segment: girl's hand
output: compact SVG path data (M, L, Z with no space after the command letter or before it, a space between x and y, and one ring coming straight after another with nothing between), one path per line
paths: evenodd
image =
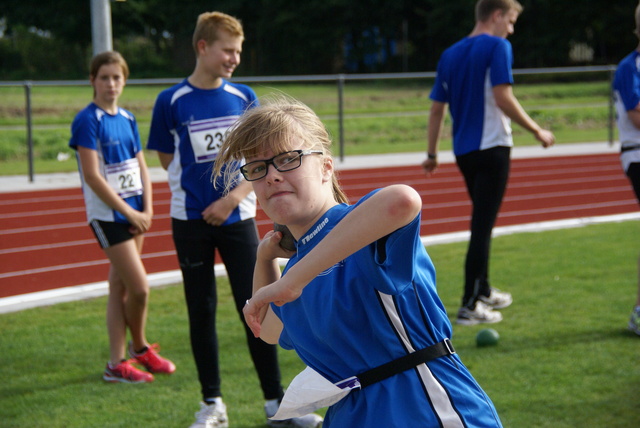
M136 234L141 234L146 232L150 229L152 221L152 217L149 213L132 210L131 214L127 216L127 219L131 225L130 229L131 233Z
M282 238L282 232L276 232L272 230L266 233L259 245L257 252L257 257L263 260L269 261L278 258L289 258L295 254L295 251L289 251L284 249L279 245Z
M247 300L245 305L243 309L243 314L246 322L248 326L251 330L255 338L260 338L261 330L264 319L269 308L269 305L267 304L259 306L253 298L251 300Z
M243 312L246 321L253 333L255 337L260 337L261 326L267 312L268 306L271 302L280 307L286 303L296 300L301 295L303 287L299 287L287 280L285 275L281 279L256 291L252 298L246 302Z

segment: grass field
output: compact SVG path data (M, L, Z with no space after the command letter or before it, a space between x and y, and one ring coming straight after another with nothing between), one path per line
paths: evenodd
M408 152L421 152L426 150L426 127L430 102L428 98L432 82L425 80L413 80L404 82L347 82L344 94L344 155ZM558 144L580 142L605 141L609 139L609 83L605 81L591 82L520 84L514 85L514 91L529 114L543 126L551 128L556 135ZM90 102L93 91L87 82L86 86L32 87L34 166L35 173L75 171L77 166L73 157L63 162L56 161L58 153L72 154L67 146L70 135L70 125L76 113ZM19 87L0 87L0 160L3 166L0 171L3 175L26 174L28 170L24 88ZM318 113L334 138L334 154L340 154L339 142L338 97L335 84L323 83L293 84L280 83L252 85L259 97L274 93L284 93L304 101ZM143 144L147 141L152 108L157 94L167 86L129 85L120 100L121 106L130 110L136 115ZM529 133L514 125L514 139L517 145L538 144ZM441 150L451 149L450 126L445 126ZM147 156L150 166L158 166L156 155Z
M476 348L474 338L481 327L454 326L453 343L465 363L493 400L506 428L640 427L638 388L640 384L640 339L625 328L635 298L640 222L630 221L548 232L528 233L498 237L493 240L492 279L495 286L512 292L515 304L502 311L506 320L493 326L502 335L498 347ZM148 327L148 339L162 343L162 353L177 363L178 371L172 376L158 376L154 384L142 385L105 384L100 377L109 353L104 319L105 297L0 315L0 427L46 426L51 428L122 427L140 426L171 427L189 426L198 407L199 389L189 345L186 314L181 287L176 285L152 291ZM263 427L262 400L227 284L221 283L218 322L220 337L223 389L233 427ZM451 317L455 314L460 300L465 242L428 247L438 272L438 290ZM292 352L280 352L285 385L304 367Z

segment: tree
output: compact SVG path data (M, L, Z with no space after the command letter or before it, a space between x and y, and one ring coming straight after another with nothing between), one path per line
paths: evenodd
M111 3L114 46L126 56L136 77L162 77L181 76L191 71L195 62L191 39L197 16L213 7L241 19L245 30L243 62L236 75L278 75L370 72L433 71L443 50L470 32L474 24L474 0L305 0L234 0L171 2L160 0L131 0ZM515 34L509 38L514 47L516 68L616 63L636 46L633 13L638 0L520 0L525 8L517 23ZM0 17L6 18L6 37L0 41L0 78L17 75L32 79L85 77L91 53L90 0L64 0L45 2L38 0L4 0L0 5ZM593 56L569 56L574 52L593 52Z
M11 41L3 40L3 48L0 52L0 64L4 64L1 73L10 78L35 79L43 79L63 76L76 77L88 75L84 51L87 45L82 40L90 40L91 30L88 18L90 12L88 1L81 4L72 0L62 0L55 2L37 2L30 0L4 0L0 5L0 15L7 19L7 35ZM75 13L63 14L59 10L73 10ZM12 61L4 61L5 57L12 58Z

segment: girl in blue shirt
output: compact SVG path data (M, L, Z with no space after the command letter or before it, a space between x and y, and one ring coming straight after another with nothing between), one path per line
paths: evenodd
M157 345L150 345L145 338L145 329L149 291L145 268L141 260L143 234L150 228L153 214L151 183L142 148L135 118L130 112L117 106L129 73L128 67L123 57L118 52L104 52L93 58L90 68L90 81L94 89L94 100L75 117L72 126L72 134L69 144L76 151L88 221L101 247L110 261L107 320L110 348L110 357L103 376L105 381L133 383L150 382L154 380L152 373L172 373L175 369L174 363L157 355ZM125 357L127 329L130 333L129 354L150 372L145 372L134 367Z
M437 294L434 267L420 239L419 230L422 201L415 189L405 185L393 185L370 193L354 205L349 204L337 181L330 151L331 141L321 121L307 106L292 100L281 99L250 110L241 117L222 147L214 173L219 174L223 163L243 162L240 173L251 183L262 208L274 222L286 225L295 239L295 251L287 251L280 247L282 232L269 232L260 243L254 277L254 294L244 308L245 317L255 335L270 343L279 343L284 349L293 349L314 372L330 383L353 388L344 398L330 403L323 427L501 427L500 420L491 401L461 362L449 341L452 331L445 309ZM282 277L276 259L280 257L290 257Z

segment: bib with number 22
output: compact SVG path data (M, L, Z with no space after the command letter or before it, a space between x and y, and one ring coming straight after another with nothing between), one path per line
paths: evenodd
M139 164L137 158L132 158L121 163L105 165L105 173L107 181L120 197L125 198L139 195L143 193L143 187L140 172Z

